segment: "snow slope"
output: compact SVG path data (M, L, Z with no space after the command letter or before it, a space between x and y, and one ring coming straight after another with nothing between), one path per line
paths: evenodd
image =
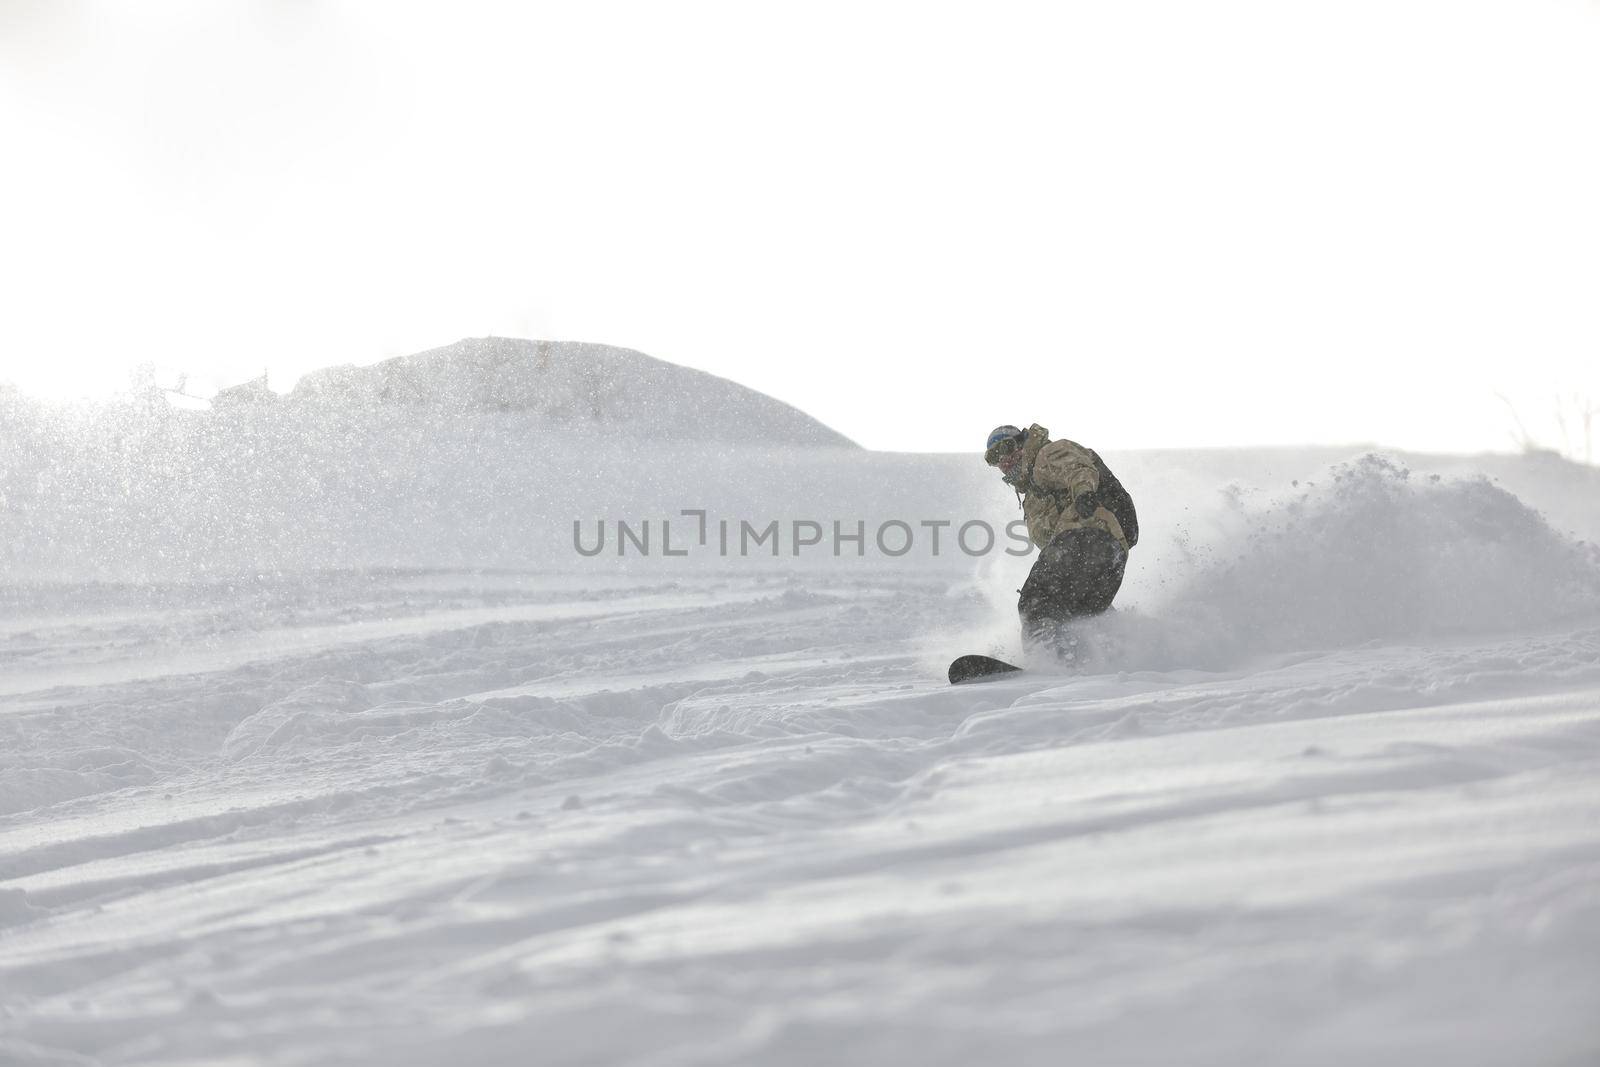
M391 442L389 472L352 463L353 483L294 514L266 481L240 528L282 514L282 540L234 542L234 563L124 581L49 542L74 530L46 500L12 523L0 618L0 1062L24 1064L1025 1063L1584 1064L1600 1056L1600 578L1589 469L1534 460L1486 460L1498 482L1471 475L1472 461L1301 452L1107 456L1139 501L1144 530L1117 613L1080 628L1086 666L951 689L941 671L957 651L1015 652L1010 599L1028 560L948 553L581 557L565 542L576 507L660 516L699 506L723 516L1009 520L1016 505L975 459L771 447L741 454L662 442L651 461L574 488L542 473L494 468L495 492L468 473L511 461L463 427L456 438ZM156 510L108 518L92 544L115 557L120 536L183 555L213 534ZM265 471L318 463L319 443L287 441Z

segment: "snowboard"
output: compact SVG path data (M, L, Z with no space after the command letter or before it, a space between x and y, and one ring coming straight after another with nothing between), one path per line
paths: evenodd
M949 681L951 685L977 681L990 680L1005 674L1022 671L1023 668L992 657L981 655L964 655L951 662L948 672Z

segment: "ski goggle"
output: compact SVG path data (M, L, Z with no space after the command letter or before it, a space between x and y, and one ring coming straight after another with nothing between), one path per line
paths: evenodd
M986 463L991 466L996 466L1004 459L1012 455L1022 447L1023 441L1013 437L1007 437L999 440L989 446L984 455Z

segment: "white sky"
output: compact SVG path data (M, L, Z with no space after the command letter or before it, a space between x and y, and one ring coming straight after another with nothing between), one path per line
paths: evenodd
M793 403L873 448L969 450L994 423L1038 421L1099 448L1370 441L1442 451L1509 447L1512 422L1498 389L1552 445L1557 394L1600 404L1600 4L1592 0L882 4L468 4L0 0L0 378L56 396L118 388L143 360L220 385L270 370L278 388L318 365L370 361L485 333L609 342L724 375Z

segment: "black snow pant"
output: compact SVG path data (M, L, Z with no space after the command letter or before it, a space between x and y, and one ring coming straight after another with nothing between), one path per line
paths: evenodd
M1062 623L1071 618L1102 613L1109 608L1122 582L1128 553L1110 534L1101 529L1085 527L1061 532L1043 548L1020 592L1018 607L1024 641L1031 643L1052 643Z

